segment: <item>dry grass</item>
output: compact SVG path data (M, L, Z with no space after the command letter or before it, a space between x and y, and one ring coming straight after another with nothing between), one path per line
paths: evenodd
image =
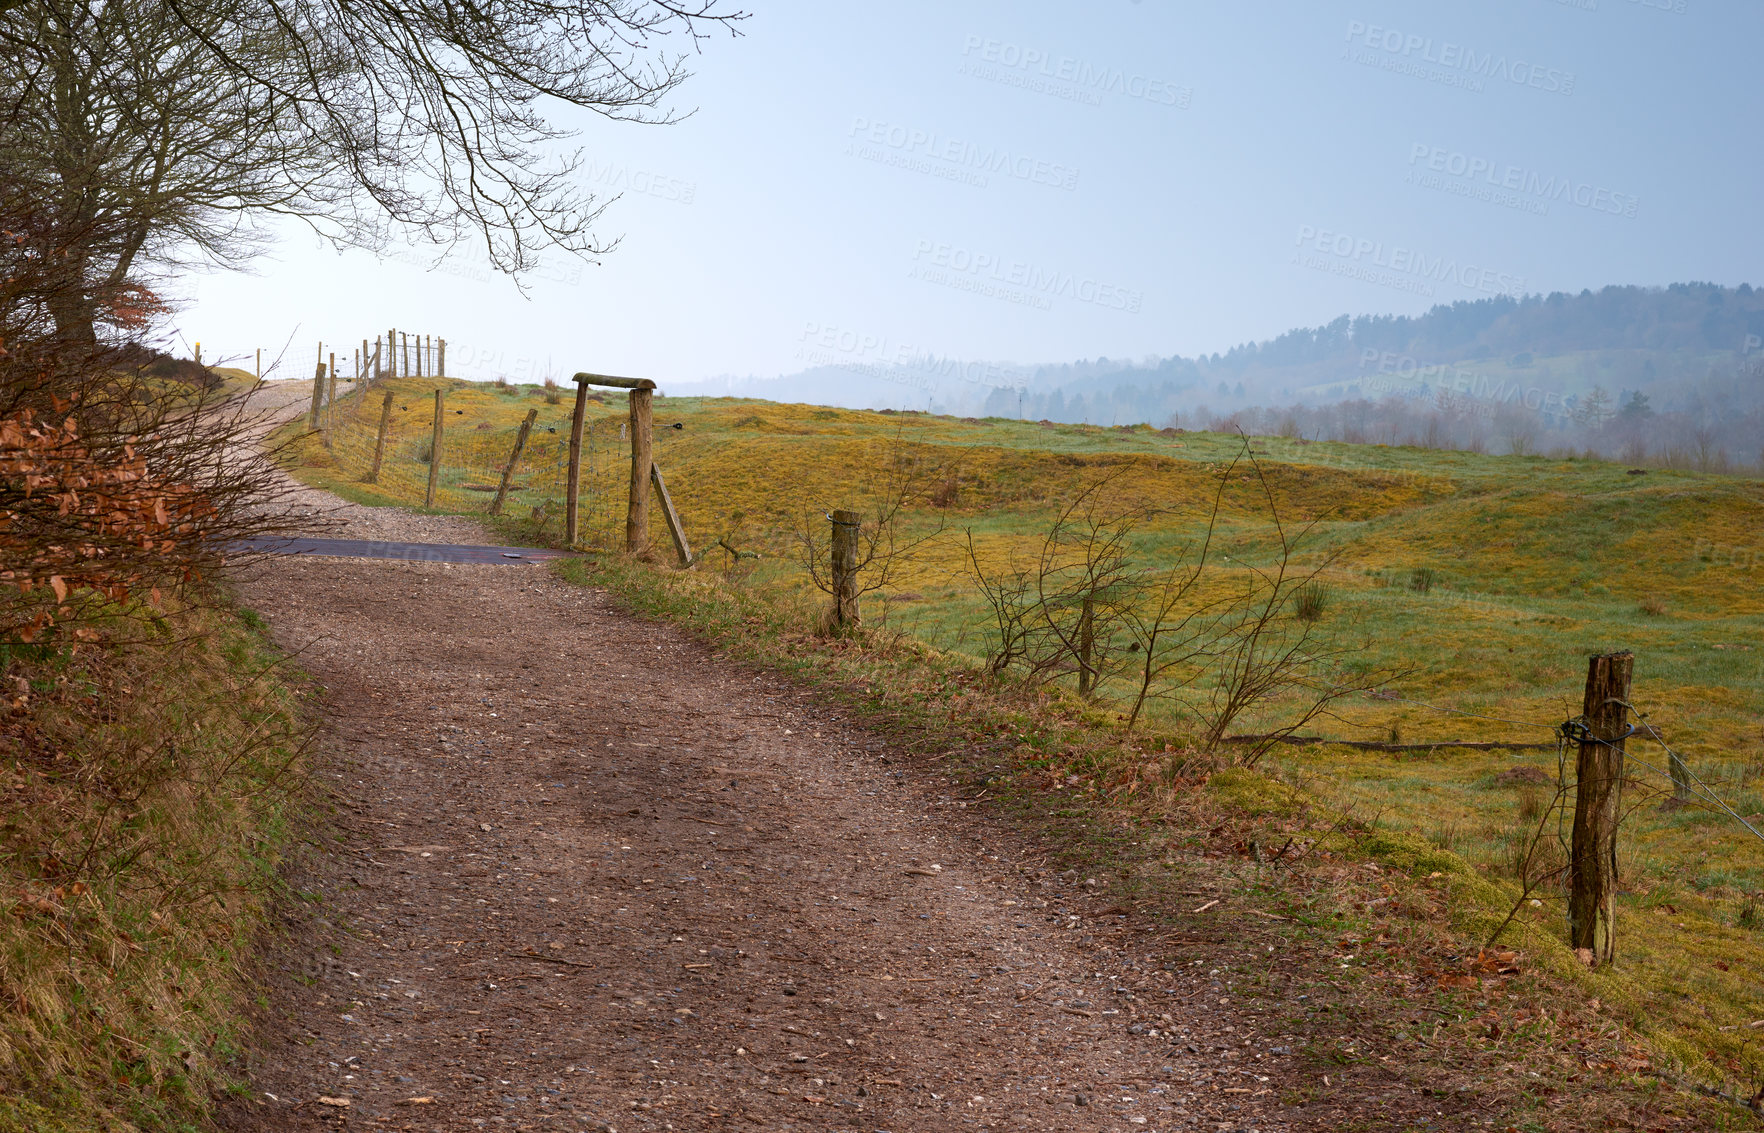
M272 888L291 797L301 773L294 702L250 628L224 613L205 611L169 616L158 643L121 653L14 650L5 659L4 707L0 709L0 772L7 801L0 830L0 869L11 914L0 918L0 1130L170 1128L201 1119L215 1090L223 1088L245 993L239 974Z

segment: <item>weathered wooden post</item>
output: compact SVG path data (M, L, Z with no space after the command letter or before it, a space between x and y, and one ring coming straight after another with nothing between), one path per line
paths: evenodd
M651 477L657 500L661 507L665 522L683 568L692 564L692 552L684 529L667 490L664 478L659 467L651 462Z
M1669 750L1669 775L1673 785L1673 800L1678 803L1689 803L1692 797L1692 777L1688 766L1678 752Z
M442 338L438 340L435 364L438 377L445 377L445 354L446 340Z
M329 356L326 381L327 389L324 411L325 430L324 441L327 449L330 445L332 431L335 425L335 408L337 377L335 353L331 352Z
M1594 964L1609 964L1614 958L1614 920L1617 883L1617 843L1624 764L1624 740L1629 730L1626 724L1634 657L1629 651L1590 657L1583 708L1585 731L1581 736L1577 760L1576 796L1569 867L1569 914L1571 945L1577 952L1587 949Z
M575 533L577 491L579 483L582 426L589 384L629 390L630 403L629 426L632 448L629 504L626 531L626 551L640 552L648 548L647 524L648 502L651 481L653 433L652 408L653 381L577 372L573 378L578 387L570 454L567 499L566 533Z
M255 376L258 381L262 381L262 371L261 362L262 348L256 348L256 355Z
M862 518L859 513L849 510L835 510L831 515L831 565L834 607L834 623L839 627L856 626L860 619L858 596L858 545Z
M566 547L574 547L579 537L579 523L578 508L581 466L582 440L588 391L588 384L577 377L578 390L574 405L569 446L566 491L565 537Z
M444 436L444 391L438 388L434 392L435 405L429 470L424 507L433 509L435 499L439 470L441 465Z
M518 431L513 449L503 470L498 489L489 511L492 516L499 515L509 490L514 470L520 459L537 414L537 409L529 409Z
M324 386L325 367L322 356L316 366L312 398L308 418L308 430L316 430L318 426L318 418Z
M394 397L393 391L386 390L384 397L371 470L366 478L366 483L376 483L381 466L385 442L389 429L390 416Z
M402 372L409 377L413 372L411 361L409 336L407 332L400 332L400 341L402 349Z
M626 552L643 555L649 548L648 518L653 458L653 382L646 388L634 388L628 393L631 442L631 465L629 498L626 528Z

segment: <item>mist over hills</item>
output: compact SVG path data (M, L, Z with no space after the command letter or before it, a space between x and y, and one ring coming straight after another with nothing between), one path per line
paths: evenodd
M742 378L669 385L675 394L717 394L875 409L886 408L1096 424L1243 428L1250 432L1510 452L1582 450L1630 460L1721 467L1764 463L1764 289L1693 282L1660 287L1609 286L1600 290L1455 302L1417 315L1351 315L1210 355L1029 365L969 361L890 349L833 331L804 334L803 371L771 379Z

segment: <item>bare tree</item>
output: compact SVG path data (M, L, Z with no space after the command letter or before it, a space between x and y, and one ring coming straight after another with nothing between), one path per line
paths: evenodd
M13 186L0 189L0 412L0 640L116 643L130 638L125 629L176 597L187 603L205 600L204 582L253 539L273 536L289 527L278 501L289 483L255 446L255 421L244 403L218 404L218 383L193 363L171 364L145 348L69 344L54 317L68 291L91 294L63 240L70 237L57 218L45 220ZM125 281L100 292L99 315L120 334L143 332L157 307L150 292Z
M19 110L0 146L1 176L33 180L66 215L64 225L97 241L80 253L92 262L92 279L119 279L147 265L174 266L184 257L235 264L266 215L295 216L336 244L382 249L394 234L447 248L466 238L481 241L493 266L516 275L536 267L540 250L551 246L592 257L615 246L592 231L605 204L575 184L579 156L561 147L572 134L543 114L546 104L574 106L618 121L674 121L664 102L686 77L685 50L717 27L733 29L741 14L715 11L716 0L495 0L489 3L382 0L30 0L0 3L0 97ZM61 312L71 329L92 326L77 308Z
M203 13L194 30L157 0L110 0L98 3L39 0L0 17L0 92L10 113L0 137L0 172L14 192L28 191L41 215L52 223L73 277L85 286L56 289L54 315L63 338L74 347L95 343L102 298L126 282L194 260L239 265L258 245L262 234L255 221L272 213L319 214L347 208L350 186L328 168L324 145L281 112L274 94L228 75L201 47L199 36L221 34L227 25L218 13ZM249 48L266 72L292 50L291 44L257 41Z

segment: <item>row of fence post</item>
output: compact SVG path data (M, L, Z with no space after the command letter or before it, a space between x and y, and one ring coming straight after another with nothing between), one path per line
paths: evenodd
M389 330L383 338L375 337L370 354L368 340L363 338L358 372L369 374L373 380L395 377L446 377L446 339L400 331L394 328Z

